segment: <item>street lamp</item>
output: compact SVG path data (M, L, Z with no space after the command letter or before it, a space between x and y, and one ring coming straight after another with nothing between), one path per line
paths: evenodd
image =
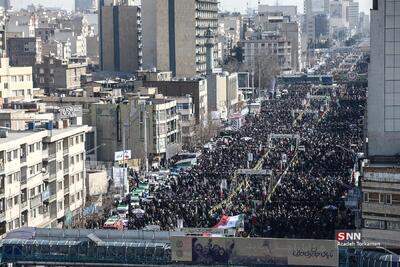
M143 101L145 102L142 102L141 107L143 113L143 117L144 135L144 152L145 166L145 170L146 174L149 170L148 161L148 144L147 135L147 113L148 113L146 109L147 101Z

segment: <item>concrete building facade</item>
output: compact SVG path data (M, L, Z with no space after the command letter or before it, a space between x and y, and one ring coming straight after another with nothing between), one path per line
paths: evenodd
M31 99L34 95L37 90L33 86L32 67L11 67L9 64L9 58L0 58L0 99L2 102L6 99Z
M0 141L0 234L21 227L56 227L65 223L67 219L78 217L85 202L85 186L84 182L85 172L85 145L84 134L87 130L87 126L73 126L63 129L11 132L4 134Z
M96 103L90 106L90 124L97 127L97 142L105 145L99 148L97 156L100 161L114 162L114 152L123 150L124 141L126 149L132 151L132 158L144 161L146 153L145 144L145 139L147 143L147 156L149 160L149 166L153 163L164 165L168 159L175 155L180 151L181 143L181 138L179 116L176 110L176 100L172 100L157 94L157 88L152 88L147 89L141 88L142 93L128 95L126 101L118 103Z
M181 0L147 0L142 2L143 14L143 40L144 68L148 69L155 68L162 71L172 71L174 76L181 77L191 77L197 74L204 74L206 71L206 32L210 27L215 34L218 29L218 2L215 0L197 0L193 1ZM218 58L218 51L214 50L214 58Z
M102 70L109 71L133 73L142 68L142 35L141 8L138 6L128 5L123 3L114 5L108 5L102 0L100 2L99 24L100 34L100 66Z
M208 85L206 79L200 79L196 80L186 80L164 81L142 81L142 85L145 87L154 87L158 88L158 92L163 95L169 97L180 97L190 95L193 99L195 110L196 124L200 123L206 123L209 117L208 110Z
M81 77L86 74L87 70L87 63L71 63L67 60L59 59L53 56L45 56L42 63L35 66L35 85L40 88L44 89L47 93L53 93L59 89L68 89L66 90L79 89L81 86Z
M368 156L391 156L400 153L400 144L398 141L400 137L400 20L395 18L400 17L400 7L396 8L398 2L387 0L379 0L371 11L371 52L369 72L368 109L368 123L367 127L368 135Z
M10 66L33 66L41 62L42 58L42 42L40 38L30 37L25 38L7 38L7 54L10 60Z
M283 37L275 35L271 36L266 36L260 39L256 38L240 41L243 48L243 55L244 59L243 62L248 70L252 70L254 67L256 57L257 57L263 54L271 54L276 55L279 66L282 70L292 70L292 45L290 41Z

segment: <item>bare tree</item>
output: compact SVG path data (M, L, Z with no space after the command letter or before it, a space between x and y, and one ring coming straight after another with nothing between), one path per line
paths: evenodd
M239 72L243 70L243 64L236 59L237 58L231 57L225 62L225 64L223 66L223 70L228 72L231 73Z
M190 147L188 148L194 148L200 146L198 145L203 145L210 141L210 139L215 137L218 135L220 128L220 124L213 120L212 119L210 113L206 122L200 122L195 128L195 136L192 141L188 146Z
M258 87L260 90L270 88L274 79L279 73L280 71L278 63L277 56L269 50L263 50L257 54L254 59L254 66L253 64L254 69L250 71L254 71L254 79L255 87Z

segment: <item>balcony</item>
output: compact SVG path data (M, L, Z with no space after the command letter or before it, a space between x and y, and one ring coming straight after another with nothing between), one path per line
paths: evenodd
M31 210L33 208L39 207L42 203L42 196L43 195L39 194L30 199L30 206Z
M51 202L57 199L57 194L52 194L54 195L50 195L48 201Z
M42 156L43 160L45 160L49 158L49 150L47 149L43 150L42 151Z
M49 182L57 178L57 174L55 171L54 173L50 173L49 176L48 182L49 180Z
M391 204L391 205L381 203L373 202L363 202L362 205L362 209L363 213L381 214L381 216L390 217L398 217L400 216L400 212L399 205L395 205Z
M65 187L64 190L64 195L67 194L69 194L69 187Z
M50 194L49 190L46 190L41 193L42 197L42 202L48 202L50 198Z
M23 210L27 208L28 204L29 203L25 200L24 202L21 202L21 209Z
M67 155L69 153L69 149L67 148L63 150L63 155Z
M49 182L50 178L49 172L43 172L42 175L43 178L42 178L44 182Z

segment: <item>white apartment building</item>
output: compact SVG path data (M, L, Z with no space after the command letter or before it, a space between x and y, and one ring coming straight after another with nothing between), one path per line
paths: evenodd
M193 140L195 136L195 125L196 127L195 108L193 99L190 95L179 97L170 97L176 101L176 110L180 117L181 130L182 142L184 144L190 144Z
M72 223L73 219L78 217L85 202L85 134L88 130L88 126L69 126L71 127L50 130L40 129L25 131L2 133L0 141L0 235L19 227L57 227L64 224Z
M39 89L33 88L32 67L13 67L9 65L9 58L0 58L0 99L10 98L11 99L32 99L36 91L39 91Z
M170 99L159 94L156 94L156 88L141 88L140 95L134 95L129 97L129 105L121 107L122 116L126 118L128 130L125 137L128 147L133 149L132 154L133 158L137 158L144 159L147 151L147 157L150 161L150 164L165 165L166 161L180 152L181 148L181 131L179 119L179 115L176 108L177 104L176 100ZM125 115L128 111L130 115L129 118Z
M285 38L279 36L273 35L275 36L265 36L259 39L254 38L254 39L245 40L241 41L243 49L243 61L245 65L248 70L254 69L255 59L261 55L266 54L272 54L277 56L278 63L281 70L290 70L292 67L292 43Z

